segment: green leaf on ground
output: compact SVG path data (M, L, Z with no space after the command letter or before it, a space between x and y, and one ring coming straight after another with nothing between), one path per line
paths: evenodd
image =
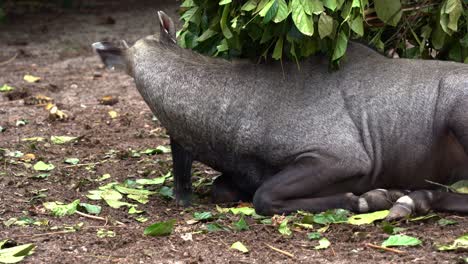
M14 90L14 87L12 87L6 84L4 84L4 85L0 87L0 92L6 92Z
M80 202L79 198L71 203L67 204L64 204L60 202L47 202L43 203L43 206L47 209L51 211L53 216L61 217L74 214L77 210L77 207Z
M112 177L111 176L110 174L104 174L98 179L96 180L99 181L103 181Z
M422 241L417 238L405 235L392 235L386 240L382 243L382 246L385 247L406 246L417 246L422 244Z
M136 206L132 207L130 207L128 211L129 214L138 214L145 213L143 212L145 211L136 209Z
M281 223L278 228L279 233L280 233L285 236L291 236L292 234L292 232L288 225L289 220L286 217Z
M173 230L176 221L177 220L173 219L167 221L155 223L147 227L144 231L144 235L153 236L167 236L171 234Z
M79 159L77 158L66 158L64 162L68 164L75 165L79 163Z
M231 245L231 249L234 249L239 251L243 253L248 253L249 251L246 246L241 243L241 242L238 241L236 242Z
M208 223L210 224L206 224L206 229L208 232L212 232L227 231L231 231L228 227L221 225L217 223Z
M173 188L165 186L163 186L159 191L159 195L162 195L160 196L166 199L174 199L174 197Z
M389 211L388 210L384 210L382 211L378 211L370 213L364 214L360 214L351 216L348 220L348 223L353 225L357 225L370 224L374 222L375 221L384 219L389 213Z
M41 142L45 141L45 138L41 137L32 137L28 138L23 138L22 137L21 142Z
M438 221L438 225L443 226L454 225L458 224L458 222L454 220L443 218Z
M137 179L136 182L137 184L144 185L154 185L163 184L165 181L167 179L171 177L172 177L172 173L170 172L166 174L166 175L158 177L151 179Z
M102 207L98 205L94 205L86 203L80 203L79 206L84 208L86 212L90 214L99 215L101 211Z
M466 234L462 236L456 239L455 239L453 243L449 245L445 245L437 246L437 249L440 251L449 251L461 249L468 249L468 234Z
M234 229L237 231L242 231L249 230L249 226L245 220L243 214L240 219L238 220L240 221L235 222L234 225Z
M52 163L48 164L42 161L38 161L33 167L34 170L39 171L50 171L54 169L55 167Z
M316 232L310 232L312 233L308 233L307 236L309 240L316 240L320 239L322 235L320 234L322 233Z
M388 222L383 222L381 226L384 232L388 234L397 234L406 230L408 229L406 228L396 227L390 223Z
M336 209L334 210L328 210L328 211L313 215L313 222L316 223L324 225L328 225L334 223L346 223L348 220L349 211L341 209Z
M319 243L319 245L314 247L314 249L318 250L323 249L327 249L331 244L331 242L326 238L322 238L318 241Z
M195 212L194 215L195 220L200 221L204 220L208 220L212 218L213 216L211 212Z
M432 218L436 218L440 217L438 215L433 213L434 214L430 214L422 216L411 218L410 217L410 221L414 222L417 221L422 221L427 220Z
M150 148L145 150L139 153L144 154L151 155L158 154L162 154L171 153L171 148L169 147L163 146L161 145L155 148Z
M26 82L31 83L35 83L41 80L41 79L42 78L31 75L28 74L23 77L23 78Z
M115 237L116 235L114 231L102 229L103 228L99 228L97 231L97 235L99 238L110 237Z
M55 144L59 145L71 143L77 140L78 139L77 137L67 136L51 136L51 138L50 139L53 144Z
M30 255L34 253L34 248L35 250L36 246L32 244L27 244L11 247L5 248L6 243L7 245L8 240L2 240L4 241L0 241L0 263L17 263L23 260L25 257Z

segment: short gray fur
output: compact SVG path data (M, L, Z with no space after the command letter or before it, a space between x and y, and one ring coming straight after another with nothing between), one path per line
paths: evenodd
M229 176L238 188L252 195L266 181L300 158L333 161L326 163L347 172L329 180L330 184L343 182L337 190L320 192L321 188L317 185L316 196L345 192L360 194L379 188L388 188L413 190L434 187L425 180L446 184L462 178L467 179L468 154L468 65L451 62L398 59L389 59L361 44L350 42L346 55L346 59L338 71L329 71L326 57L317 56L301 62L300 69L293 62L273 63L259 65L244 61L229 62L221 59L210 58L182 49L170 41L160 41L152 35L137 41L131 48L122 51L128 73L134 77L139 92L172 138L196 159ZM319 179L317 184L324 184L328 179Z

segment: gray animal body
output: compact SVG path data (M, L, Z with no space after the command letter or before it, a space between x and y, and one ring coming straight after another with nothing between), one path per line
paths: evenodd
M347 60L338 71L329 72L327 59L318 56L302 62L299 70L294 63L258 65L247 62L232 62L204 57L178 47L173 42L173 22L160 11L161 35L159 40L152 36L140 40L131 48L119 49L107 43L99 43L94 46L105 63L116 65L116 58L135 79L138 90L153 112L167 129L173 146L176 178L176 193L182 204L187 204L189 188L191 160L199 160L224 174L215 182L215 201L252 199L258 212L263 214L288 213L301 209L315 211L340 207L362 212L392 207L390 218L396 218L431 209L468 212L468 195L419 190L435 187L426 180L445 184L468 177L468 66L459 63L400 59L391 60L360 44L350 43L347 52Z

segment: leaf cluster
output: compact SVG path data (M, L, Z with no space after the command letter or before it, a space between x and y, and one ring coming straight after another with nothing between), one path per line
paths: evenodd
M335 67L344 56L350 39L358 39L381 51L386 51L392 55L396 53L401 57L448 59L461 62L468 61L467 4L461 0L394 0L390 1L380 0L221 0L217 1L201 0L185 0L181 5L181 19L184 25L178 33L179 45L207 55L228 58L239 57L281 60L285 58L299 60L318 53L326 54Z

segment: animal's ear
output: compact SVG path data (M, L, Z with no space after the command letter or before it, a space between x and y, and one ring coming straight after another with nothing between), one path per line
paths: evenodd
M171 42L176 43L176 30L175 25L171 18L164 12L162 11L158 11L158 15L160 26L160 39L162 40L166 40Z
M107 68L126 69L126 65L125 54L124 49L117 46L110 42L97 42L91 45L94 50L99 56L101 60ZM122 45L128 47L127 43L122 42Z

